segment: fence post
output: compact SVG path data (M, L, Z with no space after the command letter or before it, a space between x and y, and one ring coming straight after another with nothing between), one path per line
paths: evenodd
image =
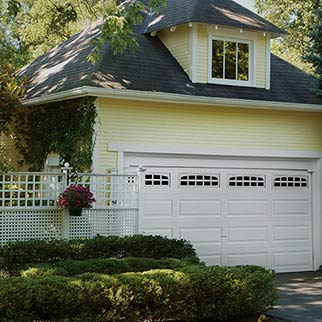
M136 229L138 234L144 234L144 231L142 231L141 223L143 207L143 195L144 175L144 171L145 173L146 169L144 169L143 165L139 165L138 172L137 170L138 178L138 208L137 223L137 227Z
M62 213L62 239L65 240L69 240L70 222L70 217L68 209L65 209ZM70 167L70 164L66 162L64 165L65 166L61 168L65 178L64 186L63 189L67 188L69 186L71 177L72 167Z

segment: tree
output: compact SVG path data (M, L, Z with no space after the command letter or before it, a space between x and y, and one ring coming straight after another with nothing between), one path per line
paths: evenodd
M21 105L21 102L24 97L26 80L18 79L14 68L9 65L0 65L0 134L9 132L10 126L16 112ZM4 144L0 142L0 173L6 172L11 169L9 164L5 157L5 148Z
M312 25L312 29L310 35L311 43L308 49L308 53L305 58L309 62L312 64L318 77L318 80L314 91L317 95L322 96L322 9L320 8L315 10L315 20Z
M304 62L303 57L305 56L307 47L310 45L311 40L309 36L311 26L314 19L314 15L315 9L321 7L322 1L320 0L307 0L303 1L293 0L256 0L256 6L260 14L278 26L285 29L288 35L278 39L272 44L272 51L279 56L285 59L303 69L312 72L312 68L311 64Z
M8 126L11 122L15 113L20 106L25 94L25 87L27 80L18 78L15 69L10 65L0 65L0 133L8 131Z
M102 48L108 41L111 45L115 54L121 53L128 47L135 48L137 45L133 32L134 25L142 21L141 11L144 4L156 10L165 3L165 0L151 0L141 1L129 0L123 2L119 0L27 0L20 1L16 0L0 0L0 47L4 55L0 54L0 63L14 62L19 67L28 62L34 59L59 43L65 40L82 29L88 24L97 20L103 18L102 32L98 39L95 43L96 49L90 58L95 61L100 54Z

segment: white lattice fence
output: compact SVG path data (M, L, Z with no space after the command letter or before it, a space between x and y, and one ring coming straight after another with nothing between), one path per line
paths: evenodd
M78 184L88 187L93 193L96 199L96 203L92 209L83 209L83 216L77 217L69 216L68 211L57 208L56 200L58 196L65 188L66 177L59 173L12 173L0 176L0 244L18 240L43 239L55 239L64 238L68 239L83 238L89 238L98 234L105 236L114 235L123 236L137 234L138 205L139 193L137 174L110 174L106 175L96 174L80 174L72 180Z
M135 174L123 175L125 174L111 174L107 175L93 174L78 174L77 177L73 178L73 182L87 187L93 192L96 202L93 209L83 210L83 214L80 218L74 217L70 217L69 238L73 239L81 237L92 237L98 234L104 236L116 235L121 236L132 235L137 233L138 202L138 176Z
M32 210L20 209L18 210L0 210L0 243L2 244L14 241L19 241L35 239L58 239L62 238L62 210Z

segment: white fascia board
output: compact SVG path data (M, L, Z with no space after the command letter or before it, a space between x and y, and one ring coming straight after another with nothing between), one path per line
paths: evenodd
M155 102L174 103L188 105L203 105L208 106L233 107L263 109L288 110L322 112L322 105L291 103L286 102L266 101L242 99L223 98L187 95L169 93L159 92L152 92L133 90L120 89L100 88L86 86L58 93L47 95L39 98L29 99L24 101L24 105L28 106L44 104L88 96L92 96L100 98L108 98Z
M322 157L322 152L314 151L301 151L279 150L250 149L230 148L217 148L198 146L167 145L155 144L138 144L116 143L110 143L106 146L108 151L134 153L161 154L201 155L208 156L242 157L275 158L287 158L310 159L318 159Z

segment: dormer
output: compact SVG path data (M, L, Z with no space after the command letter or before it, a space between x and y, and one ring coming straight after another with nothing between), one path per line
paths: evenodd
M144 28L144 33L148 33L159 38L175 58L193 83L216 84L270 89L271 39L279 36L285 32L256 14L231 0L167 0L167 7L157 14L151 14L147 23Z

